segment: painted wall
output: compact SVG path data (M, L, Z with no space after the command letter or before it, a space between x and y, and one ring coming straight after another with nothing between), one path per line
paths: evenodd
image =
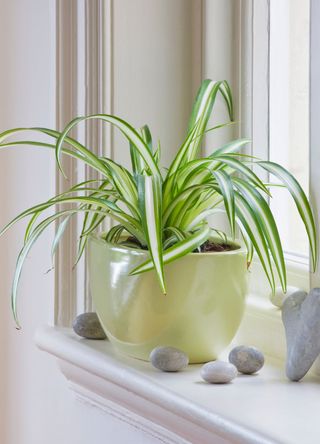
M45 274L50 265L50 243L53 232L49 230L30 253L23 272L19 295L19 311L23 331L16 331L10 311L10 289L16 256L22 244L24 223L20 224L0 240L0 428L0 444L40 444L73 443L78 444L99 443L112 433L114 444L128 443L151 444L152 440L119 421L75 401L53 359L38 351L34 345L33 338L36 327L43 323L51 322L53 302L53 273ZM138 126L149 121L157 137L162 137L166 161L171 157L184 134L199 71L187 72L192 64L190 49L195 44L190 34L192 14L197 14L198 1L187 1L135 0L136 4L148 17L131 10L131 0L120 0L115 3L114 13L115 47L115 110ZM55 3L51 0L0 0L0 55L1 59L0 80L0 131L11 127L40 125L55 127ZM55 187L54 159L52 153L35 149L21 148L0 153L0 226L4 224L20 211L53 195ZM141 78L136 74L140 68L134 62L134 48L143 48L138 55L146 72ZM204 70L206 75L213 76L221 73L208 65ZM116 157L124 158L121 144ZM143 37L150 31L149 42Z
M116 431L120 443L127 443L128 426L118 423L75 401L53 359L36 349L33 338L36 327L51 320L53 300L53 274L44 274L50 266L49 246L52 236L52 231L45 234L30 254L25 266L20 287L19 313L23 329L16 332L10 310L10 289L15 260L23 239L23 224L20 224L0 241L0 388L0 444L13 444L100 443L102 437L108 435L111 427ZM0 51L1 59L0 82L0 130L18 126L42 125L51 127L55 125L55 91L54 2L49 0L9 1L1 0L0 5ZM20 148L0 153L0 193L1 201L0 222L1 226L26 207L49 198L54 192L54 161L52 153Z
M21 281L19 310L21 322L23 327L22 331L16 331L10 311L10 288L16 257L23 240L23 225L22 223L0 240L0 268L1 272L0 289L1 294L0 303L0 369L1 411L0 442L6 444L53 443L58 441L63 428L68 427L68 420L65 409L70 406L71 400L60 375L56 370L55 363L37 350L33 343L33 337L36 326L49 320L52 312L53 296L53 274L43 274L50 266L48 247L52 232L45 234L28 258ZM54 2L38 0L33 0L26 2L15 0L9 2L4 0L0 4L0 49L1 59L0 82L0 130L12 127L37 125L54 126L55 113L54 102L54 83L55 79L54 54ZM0 221L1 227L19 211L28 206L49 198L54 193L54 161L51 153L21 148L0 153L0 188L1 204Z
M34 332L38 325L51 321L53 302L53 273L44 274L50 266L49 245L52 238L52 230L46 233L30 253L23 272L19 295L19 313L23 328L20 332L15 329L10 310L10 289L16 256L22 245L24 224L22 223L0 240L0 293L0 443L5 444L15 444L98 443L106 436L117 436L112 441L118 444L131 442L150 443L150 439L118 420L109 417L76 401L52 358L38 351L33 342ZM0 53L1 59L0 82L0 131L13 127L37 125L55 127L55 19L54 2L50 0L9 1L0 0ZM0 221L1 227L20 211L27 207L47 199L53 195L55 186L54 159L51 152L43 152L39 149L19 148L0 153L0 194L1 202Z
M217 80L226 80L230 83L234 94L237 81L237 71L236 66L237 60L235 56L235 46L237 29L235 25L237 19L235 16L235 2L232 0L205 0L203 3L203 14L202 25L203 29L202 52L202 77ZM222 128L207 134L203 146L203 153L208 156L215 150L236 137L237 131L237 125ZM224 101L218 96L207 128L211 128L219 124L228 122L228 115ZM228 224L226 216L220 213L214 215L209 218L209 222L212 227L228 232Z
M193 53L198 50L195 44L201 37L201 29L196 27L197 19L201 12L201 2L197 0L117 0L113 5L113 46L114 50L113 89L114 113L128 120L133 126L138 127L149 124L155 143L160 139L162 148L162 164L167 166L185 138L192 105L201 77L201 60ZM129 163L130 158L127 143L118 131L114 136L115 143L114 158Z

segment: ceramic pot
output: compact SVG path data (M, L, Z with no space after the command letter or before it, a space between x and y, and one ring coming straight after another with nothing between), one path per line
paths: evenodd
M226 252L192 253L165 266L165 274L167 295L163 295L160 289L157 277L154 270L132 277L128 273L139 264L149 258L148 252L132 248L111 244L96 236L91 236L88 245L90 288L96 310L105 331L110 341L119 352L147 361L152 348L160 345L177 347L187 353L191 363L201 363L216 359L220 352L228 346L237 331L243 315L247 290L246 251L242 248Z

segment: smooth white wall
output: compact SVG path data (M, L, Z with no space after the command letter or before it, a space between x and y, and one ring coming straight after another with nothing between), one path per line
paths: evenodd
M203 78L210 78L214 80L227 80L231 86L235 100L236 99L237 71L235 53L235 42L237 38L235 23L236 22L235 11L235 4L234 0L204 0L203 17ZM213 131L207 135L204 150L204 154L210 154L216 149L233 138L236 133L236 125ZM229 118L226 106L224 101L219 94L208 127L212 127L221 123L227 123Z
M203 78L209 78L215 80L227 80L232 88L235 106L237 106L236 99L237 74L235 44L237 37L235 24L237 19L235 16L235 4L234 0L203 0L203 7ZM210 155L213 151L236 138L237 130L237 124L229 126L208 133L203 144L203 154ZM229 118L225 102L218 94L212 114L207 128L211 128L219 124L229 122ZM208 219L211 226L229 233L229 225L225 215L218 213Z
M10 311L10 289L16 256L22 244L24 223L21 223L0 240L0 422L0 444L47 444L68 443L73 444L98 443L111 427L106 418L81 405L75 401L53 359L36 349L33 338L36 327L51 320L53 300L53 274L43 274L50 267L49 246L52 236L52 230L46 233L30 253L23 272L19 295L19 310L23 331L16 331ZM54 33L55 19L55 3L51 0L0 0L0 55L1 59L0 80L0 130L20 126L41 125L55 127L55 37ZM51 153L28 148L18 148L0 153L0 221L1 227L20 211L53 195L55 186L54 159Z
M0 240L0 419L0 444L75 444L100 443L107 440L115 444L152 444L150 438L140 434L125 424L76 401L52 359L36 349L33 342L34 332L38 325L51 321L53 301L53 274L44 274L50 266L49 252L52 230L46 233L31 252L24 268L19 294L19 312L23 330L19 332L15 330L10 309L10 289L16 256L22 244L24 223L20 224ZM184 134L195 90L195 74L190 51L194 44L190 32L193 7L199 1L183 0L116 0L114 12L115 39L114 43L115 61L114 70L115 78L114 99L115 111L139 125L149 122L157 137L162 137L165 162L171 157ZM55 2L51 0L0 0L0 131L11 127L39 125L55 127ZM29 148L19 148L0 153L0 226L26 207L49 198L55 193L55 170L54 159L51 153ZM116 157L127 156L127 148L120 144ZM141 63L137 64L134 57L136 48L140 48L138 56ZM139 74L142 67L148 71Z
M138 127L149 124L155 143L160 139L162 148L162 165L168 165L184 140L186 133L193 100L200 82L201 67L199 63L193 64L193 60L199 61L194 52L194 43L202 31L196 28L196 18L200 11L200 2L196 0L118 0L113 3L113 55L114 59L113 70L113 103L114 113L129 121L133 126ZM128 162L130 157L127 142L123 140L123 136L116 131L114 139L114 159Z
M58 404L62 402L58 394L60 386L65 391L53 361L40 353L34 346L33 336L36 326L49 320L52 312L53 294L53 274L43 275L49 265L48 246L52 232L45 234L30 254L23 273L19 294L19 312L23 329L19 332L15 329L10 310L10 288L16 257L23 240L23 224L20 224L0 240L0 268L1 272L0 289L1 293L0 306L0 364L1 414L0 441L4 444L55 443L60 434L57 421L62 420L62 411ZM54 85L55 78L54 55L54 2L47 0L32 0L27 2L16 0L7 1L0 1L0 51L1 59L0 82L0 130L12 127L39 125L53 127L55 118ZM0 194L1 204L0 221L1 227L20 211L31 205L49 198L54 193L54 160L51 153L25 148L17 148L0 152ZM46 421L50 416L54 421Z
M53 273L45 274L50 265L50 245L53 229L44 234L30 253L23 272L19 294L19 311L23 331L16 331L10 309L10 290L16 257L22 245L25 224L21 223L0 240L0 404L0 444L50 444L65 443L76 444L99 443L107 439L116 444L138 443L149 444L154 440L120 421L76 401L66 382L57 368L54 359L37 350L33 341L34 333L38 325L51 321L53 310ZM51 0L0 0L0 55L1 59L0 80L0 131L18 126L55 126L55 2ZM23 209L51 197L55 189L55 163L52 153L21 147L0 152L0 225L2 226ZM179 92L180 101L186 100ZM35 137L28 134L25 138ZM169 49L167 44L163 50Z

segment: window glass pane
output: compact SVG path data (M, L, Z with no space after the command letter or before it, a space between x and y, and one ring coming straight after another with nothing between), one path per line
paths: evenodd
M270 155L270 160L280 163L293 173L308 195L309 167L309 6L309 0L271 0L270 5ZM288 252L308 257L308 243L304 228L294 204L286 191L275 187L272 192L275 199L271 199L271 206L276 216L284 249Z

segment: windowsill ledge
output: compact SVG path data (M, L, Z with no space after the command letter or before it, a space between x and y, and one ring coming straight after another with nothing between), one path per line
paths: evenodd
M314 377L308 375L302 383L291 383L284 378L283 365L278 367L279 361L269 358L265 366L257 376L240 376L230 385L209 385L201 381L199 374L200 366L194 365L179 374L163 373L157 371L145 362L118 355L112 349L109 341L92 341L79 338L69 329L43 327L37 331L36 342L40 348L58 358L60 368L79 399L90 405L100 408L108 414L123 420L166 443L245 443L272 443L276 442L305 443L317 442L318 418L318 403L320 392L320 385ZM308 433L306 436L306 413L307 411Z

